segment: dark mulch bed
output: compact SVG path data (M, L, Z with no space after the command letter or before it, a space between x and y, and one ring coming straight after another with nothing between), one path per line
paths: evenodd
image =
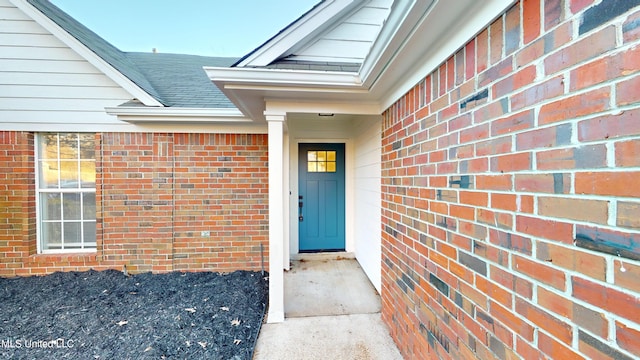
M251 359L267 301L267 280L259 273L238 271L230 274L196 273L144 274L127 277L123 273L112 271L57 273L42 277L0 279L0 357L19 359L67 358L72 359L160 359L164 358Z

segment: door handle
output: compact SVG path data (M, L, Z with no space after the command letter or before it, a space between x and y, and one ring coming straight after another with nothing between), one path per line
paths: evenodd
M299 220L301 223L304 219L303 214L303 196L299 196Z

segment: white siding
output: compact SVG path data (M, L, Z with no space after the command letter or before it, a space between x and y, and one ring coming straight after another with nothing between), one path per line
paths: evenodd
M354 212L354 229L356 248L356 256L363 269L377 290L381 292L381 182L381 122L377 120L364 120L355 125L355 161L354 184L355 191Z
M393 0L372 0L348 16L336 26L320 36L308 46L295 52L289 59L294 60L361 63L369 52L382 27L384 22L390 11Z
M91 128L95 129L96 125L106 127L123 124L114 117L106 114L104 108L118 105L132 99L131 95L41 26L12 5L8 0L0 0L0 130L60 130L66 127L75 130L83 130L83 124L92 124Z

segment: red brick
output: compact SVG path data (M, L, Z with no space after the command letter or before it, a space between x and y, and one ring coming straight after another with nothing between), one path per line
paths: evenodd
M640 328L633 328L617 321L616 322L616 341L619 346L635 355L640 355Z
M489 32L488 28L484 30L477 36L476 41L477 48L476 51L476 73L479 74L485 70L486 70L489 62Z
M491 138L488 140L483 141L476 144L476 156L482 156L495 155L507 153L511 151L512 145L512 136L505 136L498 138Z
M486 124L482 124L460 131L460 143L463 144L471 142L476 142L476 141L485 139L489 137L490 128L488 123L484 123Z
M560 125L533 130L517 134L516 137L517 150L521 151L538 148L567 145L571 142L572 129L570 124L563 124Z
M529 152L522 153L510 154L498 156L491 158L491 172L511 172L522 171L531 169L531 153Z
M491 136L497 136L502 135L530 128L532 128L534 123L534 114L533 110L525 110L527 111L520 112L502 119L496 120L491 123Z
M513 185L513 179L512 175L506 174L501 175L476 175L476 189L481 190L500 190L507 191L512 189Z
M592 34L576 43L564 48L548 57L544 60L545 74L550 75L555 74L567 68L603 54L610 50L614 49L616 45L615 41L616 37L614 26L610 26Z
M606 262L603 256L596 255L573 248L564 247L544 242L538 242L537 253L538 260L544 261L569 270L581 273L597 280L605 281L606 275Z
M611 115L606 115L582 121L578 123L578 137L580 141L591 141L602 140L634 135L640 135L640 124L637 120L640 116L640 109L634 109Z
M516 218L516 231L536 237L559 241L568 244L573 244L573 226L568 223L558 221L541 219L533 217L519 215Z
M537 168L540 170L589 169L598 168L603 168L607 166L607 161L606 156L607 151L604 144L584 146L574 148L567 148L555 150L551 150L537 153Z
M571 0L570 3L570 8L572 13L575 14L592 5L595 3L595 0Z
M629 43L638 39L640 39L640 12L636 12L636 13L632 15L624 22L622 26L623 34L623 39L625 43Z
M520 256L513 256L514 266L513 264L514 270L518 272L533 278L543 283L554 287L559 290L564 291L566 287L565 280L565 274L564 272L551 267L543 263L532 261Z
M608 211L609 201L556 197L538 197L538 214L547 217L566 219L595 223L606 225L608 220Z
M636 202L627 202L619 201L617 204L617 226L638 230L640 229L640 203Z
M568 22L559 26L548 33L532 42L516 53L516 62L517 66L521 67L531 63L540 58L551 53L568 43L572 38L573 29L570 22Z
M573 289L572 295L578 299L618 315L629 320L640 324L640 299L636 296L621 292L612 288L604 286L598 283L575 276L572 277Z
M607 195L633 197L640 197L640 187L632 186L628 184L634 184L640 175L640 172L630 172L579 172L575 174L575 190L576 194L598 195Z
M546 331L566 344L571 344L573 328L567 323L563 321L532 304L521 299L517 299L515 307L517 313L518 313L528 320L537 325L537 327Z
M640 293L640 283L638 280L640 277L640 265L637 265L620 257L613 260L614 277L616 285L628 290Z
M550 358L555 359L571 360L572 359L584 359L584 357L578 354L568 347L568 346L557 341L552 337L548 336L545 332L540 332L538 339L538 347L543 353L547 354Z
M465 47L465 80L471 80L475 75L476 50L475 39L468 43Z
M515 187L516 191L520 191L540 193L548 193L565 194L569 193L571 186L570 174L557 173L553 174L546 173L548 174L517 174L515 177Z
M600 113L609 109L610 91L608 87L604 87L592 91L556 101L542 106L539 115L539 124L547 124L560 121L570 120L578 117Z
M518 333L518 335L522 337L526 340L531 342L533 339L533 335L534 331L532 326L527 323L520 317L512 311L492 301L491 300L490 307L490 312L493 317L497 320L504 324L507 328L512 329Z
M488 195L486 192L466 191L461 190L459 193L460 203L469 205L476 206L486 207L488 203Z
M632 140L616 142L615 145L615 151L616 167L640 167L640 156L637 155L640 154L640 139L632 139Z
M524 44L527 44L536 39L540 34L541 26L540 5L541 7L540 0L523 0L522 4L523 10L523 30L524 34L523 36Z
M619 106L628 105L640 102L640 76L635 77L617 84L616 88L617 100L617 105Z
M514 74L496 83L493 87L493 98L499 98L522 88L523 87L533 83L536 77L536 69L534 65L531 65L520 70Z
M512 111L516 111L526 107L538 104L544 101L552 99L564 94L564 76L558 76L535 85L510 97L511 99L511 103Z
M548 30L560 23L564 18L564 0L543 0L544 8L544 29Z
M494 23L490 25L489 30L490 54L490 62L492 65L498 63L502 59L503 53L504 38L503 27L503 18L499 17Z

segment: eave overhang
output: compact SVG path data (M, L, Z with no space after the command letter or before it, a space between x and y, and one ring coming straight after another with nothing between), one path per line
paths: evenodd
M119 106L104 108L107 114L116 116L119 120L131 123L208 123L231 124L250 124L254 122L247 117L239 110L234 108L230 109L204 108L174 108L166 107L162 108L139 106Z
M511 6L516 0L456 0L455 4L444 0L396 0L393 5L390 15L373 47L358 73L337 73L313 71L254 68L225 68L205 67L205 73L244 114L257 121L263 121L267 101L293 104L302 102L311 105L310 109L323 108L330 111L328 107L317 104L334 104L355 103L365 104L368 111L375 108L380 114L463 46L478 33Z

